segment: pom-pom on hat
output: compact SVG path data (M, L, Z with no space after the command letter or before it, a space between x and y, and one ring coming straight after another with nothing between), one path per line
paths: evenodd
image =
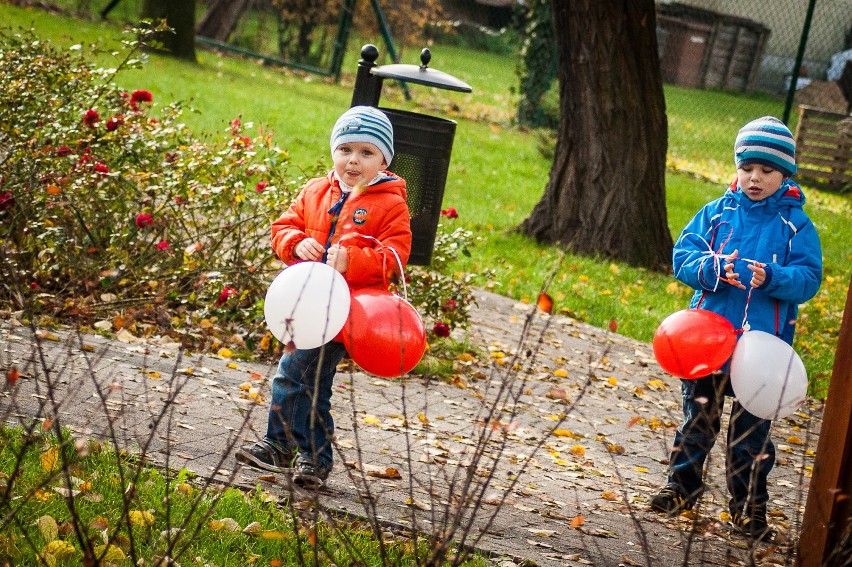
M735 161L737 168L751 164L758 164L771 167L787 176L793 176L797 170L795 158L795 142L793 134L781 121L774 117L766 116L749 122L739 130L735 143Z
M387 116L382 111L370 106L357 106L349 109L339 117L332 130L330 142L332 155L338 146L345 143L362 142L367 142L376 146L382 154L386 164L391 164L394 153L393 128Z

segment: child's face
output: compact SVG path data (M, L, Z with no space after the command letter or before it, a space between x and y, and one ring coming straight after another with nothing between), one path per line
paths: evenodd
M738 181L739 186L748 198L754 201L760 201L769 198L777 192L781 185L785 177L781 172L767 166L758 164L748 164L737 169Z
M339 145L332 154L334 169L341 180L352 187L359 186L364 186L369 182L387 165L381 152L374 144L367 142L352 142Z

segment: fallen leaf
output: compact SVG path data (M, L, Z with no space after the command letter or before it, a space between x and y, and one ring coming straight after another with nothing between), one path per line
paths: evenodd
M129 515L130 524L133 526L144 526L153 525L155 522L155 517L151 512L138 510L131 510L128 515Z
M378 478L389 479L401 479L401 475L399 471L394 468L389 467L382 470L369 470L366 475Z
M413 498L409 497L406 501L406 505L422 510L426 511L430 511L432 509L431 505L425 502L417 500Z
M44 540L50 542L58 538L59 526L55 519L49 515L45 515L38 518L35 523Z
M529 531L534 535L541 537L550 537L554 535L560 533L555 530L549 530L537 528L525 528Z
M251 535L255 535L259 534L263 531L262 526L259 522L253 521L246 526L242 531L243 533Z
M607 451L613 454L622 455L625 453L625 449L623 446L609 443L606 444Z
M228 517L226 518L209 520L208 527L213 531L218 531L223 530L229 532L237 532L242 530L238 522L232 518Z
M549 295L545 293L541 293L538 297L537 304L538 308L542 310L543 312L548 314L552 313L553 305L553 300Z
M41 453L40 458L41 467L45 471L50 472L56 470L59 464L59 447L53 446Z
M48 331L44 330L40 330L35 333L35 335L38 339L55 341L59 341L59 337L57 335L53 334Z
M556 429L554 430L553 430L552 434L557 437L563 437L574 438L575 434L569 430L565 429Z
M551 387L546 395L547 398L568 401L569 397L568 392L563 388Z
M57 559L64 559L70 557L76 553L76 550L72 544L64 540L52 540L47 543L43 549L43 553L52 556Z
M11 368L13 369L8 370L6 374L6 378L7 384L11 387L15 386L20 376L19 371L15 368Z
M577 516L570 520L570 526L573 528L577 528L583 525L585 520L584 516L582 515L577 515Z
M93 551L95 555L105 562L121 562L126 559L126 555L118 546L110 544L103 544L95 547Z

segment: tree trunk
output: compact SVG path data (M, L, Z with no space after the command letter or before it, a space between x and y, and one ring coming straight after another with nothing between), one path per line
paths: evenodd
M199 23L196 31L197 35L217 40L226 43L229 37L233 32L241 16L247 7L249 0L214 0L210 5L207 11Z
M656 38L655 4L653 0L555 0L552 5L557 36L560 118L555 156L544 196L521 226L521 231L539 241L560 245L580 254L601 255L657 270L670 270L673 241L667 223L665 195L665 159L667 143L667 124Z
M159 35L157 39L162 43L164 49L176 57L187 60L196 61L195 50L195 0L144 0L142 10L142 18L155 21L165 20L168 26L173 29L175 33L166 33Z

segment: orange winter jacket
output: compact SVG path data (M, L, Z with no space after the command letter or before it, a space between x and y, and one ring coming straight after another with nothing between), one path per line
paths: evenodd
M406 182L402 179L385 170L384 179L363 189L354 189L343 205L330 243L348 247L349 265L344 277L352 290L370 287L387 289L388 284L399 272L397 261L391 249L395 250L403 267L407 264L412 242L409 211L406 202ZM304 261L293 256L296 245L309 236L324 246L328 242L334 215L330 212L343 195L332 170L327 176L309 180L286 212L272 224L272 247L279 258L288 265Z

